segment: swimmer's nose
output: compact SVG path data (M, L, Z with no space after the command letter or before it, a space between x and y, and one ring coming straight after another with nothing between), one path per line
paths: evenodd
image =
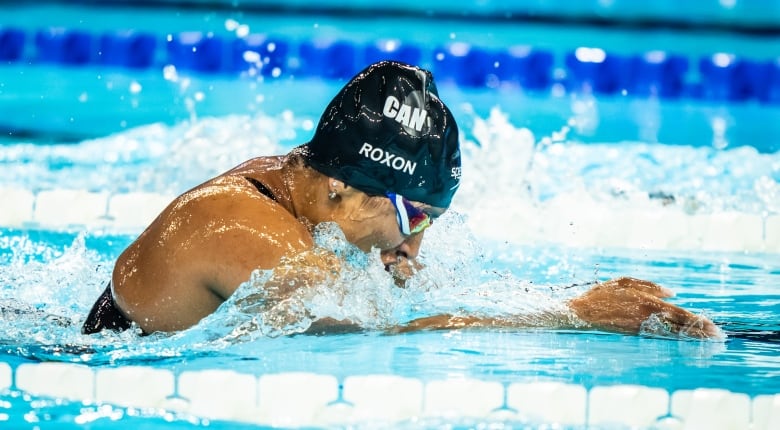
M402 259L414 259L418 256L423 234L421 233L409 237L400 244L397 247L382 251L381 256L383 263L387 266L398 263Z

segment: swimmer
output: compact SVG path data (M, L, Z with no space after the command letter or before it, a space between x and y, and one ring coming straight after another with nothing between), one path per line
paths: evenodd
M349 242L366 253L377 247L384 266L401 282L415 272L417 257L426 229L448 209L462 177L457 124L448 108L439 98L431 73L418 67L384 60L366 68L345 85L325 109L312 139L285 155L253 158L177 197L118 258L108 286L93 307L81 330L88 335L105 329L125 330L135 323L145 333L178 331L191 327L216 310L257 269L274 269L284 260L284 270L275 271L276 284L272 299L282 300L297 289L316 284L341 266L337 256L323 252L305 252L314 249L313 230L319 223L336 222ZM576 327L637 334L644 322L655 315L672 332L703 338L720 336L720 330L709 320L662 300L673 293L651 282L626 277L601 283L567 303L580 322ZM445 329L472 327L512 327L520 323L494 318L436 315L412 321L394 331ZM320 317L309 330L318 333L341 330L352 323Z

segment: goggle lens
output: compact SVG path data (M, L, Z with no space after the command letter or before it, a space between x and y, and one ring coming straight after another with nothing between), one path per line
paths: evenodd
M393 193L387 193L386 195L391 201L396 209L397 221L402 234L408 236L419 233L431 226L433 219L429 214L416 207L401 195Z

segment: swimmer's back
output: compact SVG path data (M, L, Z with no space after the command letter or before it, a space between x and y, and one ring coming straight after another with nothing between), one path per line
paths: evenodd
M273 183L278 160L272 159L254 159L181 195L172 202L134 243L118 258L113 275L115 299L120 309L146 332L180 330L191 326L216 309L256 268L269 269L275 267L284 255L293 254L312 247L312 239L307 229L281 204L260 191L247 176Z

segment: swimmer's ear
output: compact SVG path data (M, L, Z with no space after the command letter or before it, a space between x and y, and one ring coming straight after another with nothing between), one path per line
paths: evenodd
M328 200L333 201L340 200L344 198L348 198L353 196L358 190L345 184L344 182L334 178L329 177L327 181L328 186L327 191Z
M342 181L334 178L329 177L327 182L328 184L328 195L329 199L333 200L339 197L350 197L357 193L361 192L353 187L349 186Z

